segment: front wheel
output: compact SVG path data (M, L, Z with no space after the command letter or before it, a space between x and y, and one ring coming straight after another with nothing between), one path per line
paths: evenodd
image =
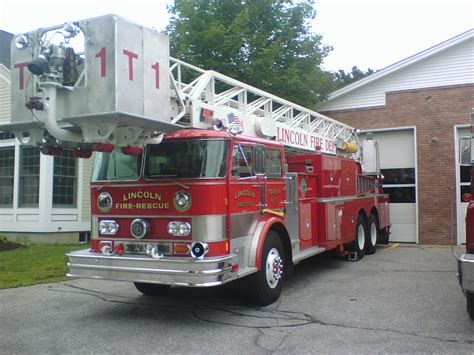
M167 291L170 287L170 285L153 284L145 283L134 282L134 285L137 290L143 294L149 296L156 296L161 295Z
M251 303L264 306L274 303L280 296L282 288L283 279L285 275L285 258L283 246L280 236L275 231L270 231L265 240L262 253L261 266L259 271L249 277L247 285Z
M472 320L474 320L474 293L470 292L466 292L467 306L467 310L469 315Z

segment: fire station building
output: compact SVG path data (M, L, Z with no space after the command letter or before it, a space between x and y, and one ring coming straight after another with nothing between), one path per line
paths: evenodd
M450 244L452 238L459 245L465 242L464 219L467 203L462 202L461 195L469 190L470 180L469 167L461 167L458 162L458 142L460 137L470 135L470 114L474 107L474 28L468 31L379 71L363 79L332 93L326 102L320 105L317 111L362 130L362 135L370 134L379 141L381 167L384 178L384 191L390 195L391 203L392 241L426 244Z

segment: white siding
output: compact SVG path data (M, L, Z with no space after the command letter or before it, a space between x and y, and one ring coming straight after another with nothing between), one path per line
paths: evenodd
M11 96L10 91L10 74L9 70L4 67L5 66L0 65L0 123L10 122L10 106L11 108L10 99Z
M404 67L347 93L322 104L317 109L321 111L348 109L367 107L381 106L385 105L386 92L394 91L436 87L474 83L474 38L470 38L458 44L418 61Z

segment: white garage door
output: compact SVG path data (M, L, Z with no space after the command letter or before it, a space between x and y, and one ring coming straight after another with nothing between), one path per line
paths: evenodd
M469 128L457 128L456 133L456 165L457 169L456 178L456 196L457 234L457 243L462 244L466 242L465 223L465 217L468 203L462 201L462 195L465 193L470 192L470 166L459 166L459 138L472 135Z
M417 218L416 187L416 155L414 135L414 129L405 129L401 130L379 131L373 131L373 138L379 141L381 171L384 177L383 182L383 186L384 192L390 195L390 214L392 226L391 232L390 241L395 242L417 242Z

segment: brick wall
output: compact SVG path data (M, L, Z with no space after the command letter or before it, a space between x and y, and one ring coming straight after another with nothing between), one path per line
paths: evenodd
M390 92L386 94L386 105L374 108L320 112L331 117L363 130L368 129L416 126L417 162L418 188L419 240L420 244L450 244L451 233L455 230L456 219L450 217L455 197L455 158L454 125L465 124L470 124L469 114L474 106L474 85L461 85L439 88L425 89ZM440 138L438 142L430 143L432 137Z

